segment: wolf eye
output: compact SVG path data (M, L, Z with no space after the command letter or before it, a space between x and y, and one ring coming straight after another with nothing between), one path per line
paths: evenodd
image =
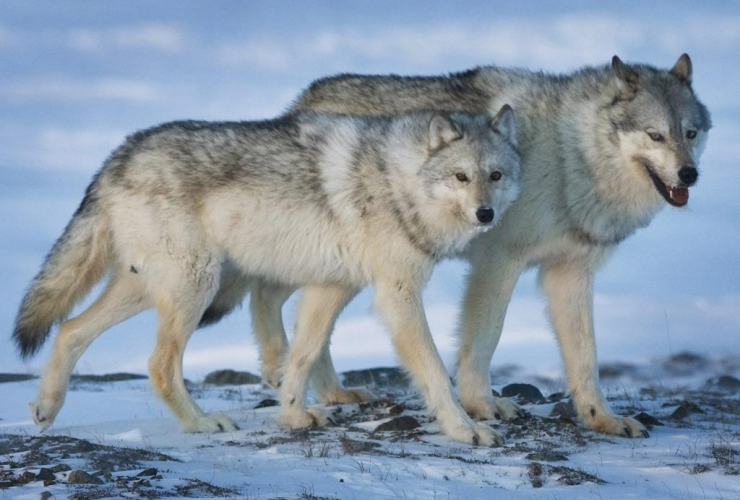
M497 181L501 179L502 175L499 171L495 171L491 173L490 178L493 181Z
M648 132L648 134L653 141L658 142L662 142L664 141L664 137L660 133L654 132Z
M457 173L456 176L457 180L461 182L468 182L469 180L469 179L466 174L462 173Z
M686 137L689 139L694 139L697 135L697 131L693 130L688 130L686 133Z

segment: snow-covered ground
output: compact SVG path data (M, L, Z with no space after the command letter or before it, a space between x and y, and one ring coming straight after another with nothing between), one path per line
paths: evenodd
M414 391L400 386L373 388L380 401L366 405L325 406L335 425L326 428L291 432L276 425L277 406L254 408L276 394L257 385L227 386L193 385L192 393L206 411L223 411L236 420L241 430L227 434L182 435L174 418L154 396L146 380L111 382L75 382L53 428L39 436L27 412L27 403L35 398L36 380L0 383L0 498L172 498L335 499L613 498L666 499L740 498L740 383L738 358L708 359L686 354L644 365L614 364L602 367L602 378L613 407L618 413L658 419L646 440L601 436L585 430L571 418L569 401L556 394L563 389L561 381L508 366L494 372L497 392L510 382L530 383L540 389L547 401L523 404L532 415L510 423L489 422L507 438L505 447L483 448L454 443L440 434L437 424L429 419ZM393 423L409 430L383 431L377 427L396 418ZM75 481L93 481L101 484L69 484Z

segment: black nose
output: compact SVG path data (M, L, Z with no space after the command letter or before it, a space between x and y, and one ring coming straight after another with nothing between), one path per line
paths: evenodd
M679 170L678 175L681 181L685 184L689 186L693 185L696 181L698 177L698 172L696 168L692 167L684 166Z
M494 217L494 212L492 208L487 206L482 206L477 209L476 214L477 219L482 223L486 224L492 222Z

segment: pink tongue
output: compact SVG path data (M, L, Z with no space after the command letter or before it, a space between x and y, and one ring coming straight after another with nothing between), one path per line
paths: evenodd
M679 205L683 205L687 203L689 198L689 192L688 188L672 187L669 189L669 193L672 200Z

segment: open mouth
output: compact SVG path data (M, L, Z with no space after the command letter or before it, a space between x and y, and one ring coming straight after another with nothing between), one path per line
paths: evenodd
M669 204L675 207L683 207L688 203L689 197L689 190L687 187L673 186L669 186L664 183L652 169L650 163L646 160L642 158L642 162L654 184L657 190Z

